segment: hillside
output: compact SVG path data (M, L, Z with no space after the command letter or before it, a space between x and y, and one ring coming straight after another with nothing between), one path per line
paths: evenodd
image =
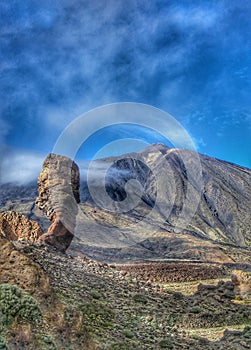
M211 285L199 285L197 291L194 285L190 285L193 292L188 295L179 293L172 284L148 281L141 276L134 277L125 266L121 268L112 265L102 264L86 258L75 258L58 252L53 248L25 242L9 242L1 237L0 252L1 273L0 278L0 307L2 320L1 341L1 349L65 349L128 350L135 349L139 350L178 349L218 349L243 350L251 348L251 328L246 326L251 323L250 302L240 303L235 296L234 289L228 270L215 270L214 275L209 273ZM196 274L190 267L190 275L198 279ZM179 282L179 287L185 285L188 289L188 283ZM225 281L218 282L221 276ZM223 332L227 328L234 330ZM12 307L15 303L15 312Z

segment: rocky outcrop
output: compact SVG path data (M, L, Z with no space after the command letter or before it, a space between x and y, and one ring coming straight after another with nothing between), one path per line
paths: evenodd
M233 270L232 281L235 286L235 293L242 299L251 299L251 275L246 272L239 270L235 270L234 272Z
M45 161L41 172L38 179L38 192L39 194L36 200L36 204L44 213L52 223L47 232L39 240L54 246L61 251L65 251L69 246L73 238L76 222L76 217L78 210L77 203L80 201L79 196L79 168L70 158L54 154L49 154Z
M4 283L8 283L16 285L24 289L32 294L42 295L49 294L51 290L49 283L49 278L45 274L42 268L27 256L23 254L16 249L14 245L5 238L0 235L0 267L1 265L0 274L0 284ZM21 242L15 242L16 244Z
M42 237L43 232L40 226L36 221L30 220L25 216L21 214L14 211L7 211L0 214L0 236L7 238L9 241L26 240L30 242L34 242L38 240L41 235Z
M200 284L199 283L197 292L194 295L194 297L200 300L209 300L209 298L214 299L219 302L223 302L225 300L231 300L235 298L234 284L230 281L219 281L217 285L208 285Z

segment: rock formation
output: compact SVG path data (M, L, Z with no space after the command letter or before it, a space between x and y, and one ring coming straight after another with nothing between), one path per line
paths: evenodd
M51 289L48 278L45 274L43 269L40 266L27 256L18 251L14 245L8 239L3 237L0 234L0 267L1 265L0 274L0 284L4 283L8 283L16 285L20 287L33 294L41 294L50 293ZM15 242L15 244L19 243L20 242Z
M41 172L38 179L38 192L39 194L36 200L36 204L45 214L52 223L47 232L39 240L54 246L61 251L65 251L69 246L73 238L76 222L76 217L78 210L77 204L80 200L79 195L79 168L70 158L54 154L49 154L45 161Z
M235 286L235 293L242 299L251 299L251 275L243 271L239 270L235 270L234 272L233 270L232 281Z
M30 220L25 216L19 213L12 211L7 211L0 214L0 235L6 238L11 241L15 241L23 239L32 242L34 242L38 240L40 236L42 236L43 232L41 228L37 222Z

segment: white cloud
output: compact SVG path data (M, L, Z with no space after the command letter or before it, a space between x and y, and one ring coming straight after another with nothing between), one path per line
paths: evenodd
M93 162L83 161L77 162L79 166L80 169L81 179L85 180L87 179L93 181L99 181L104 180L107 172L109 171L109 175L110 177L114 176L118 174L123 174L125 175L130 173L130 170L126 169L119 169L115 167L110 168L113 164L113 160L109 161L96 160Z
M170 17L170 21L177 25L181 26L182 28L187 27L196 27L196 29L208 29L213 26L214 26L220 14L220 10L219 12L215 7L214 9L199 7L183 8L179 6L172 8L172 12Z
M26 184L36 179L40 173L45 156L41 154L37 153L30 152L18 150L18 151L13 150L9 150L1 156L0 161L0 183L2 184L9 183Z

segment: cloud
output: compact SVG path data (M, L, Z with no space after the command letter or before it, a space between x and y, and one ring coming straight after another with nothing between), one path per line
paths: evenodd
M41 171L43 162L45 158L45 156L41 154L29 152L26 151L5 149L5 153L1 154L0 161L0 184L11 183L15 183L21 185L26 184L36 179Z
M247 2L219 1L215 2L207 1L142 2L109 0L105 2L85 0L65 0L45 1L28 0L24 2L15 0L0 4L0 9L3 14L1 25L1 53L0 112L2 120L8 120L12 135L2 132L0 136L6 143L19 147L50 150L60 133L70 121L90 109L103 104L121 101L134 101L152 104L165 110L178 118L181 122L187 121L189 129L196 138L200 140L199 130L194 131L194 126L189 116L195 112L206 111L205 120L213 120L213 116L224 116L233 108L250 110L250 46L249 42L251 9Z
M109 178L115 177L118 175L127 175L131 174L131 170L127 169L121 169L114 167L110 167L114 164L112 160L108 161L96 160L93 162L82 161L78 162L78 164L80 169L81 179L86 181L87 177L92 181L99 181L104 180L106 174L108 170L109 172Z
M217 5L213 8L208 6L202 7L197 7L193 3L190 8L186 8L179 6L175 6L172 10L170 21L174 24L179 26L183 29L188 29L207 30L215 26L221 16L221 12L219 6L217 9Z
M167 7L160 15L154 6L146 6L144 10L131 1L126 4L110 1L99 5L95 2L84 1L70 6L68 1L39 3L29 0L31 13L25 5L18 5L19 10L15 16L12 12L13 4L5 5L5 12L13 20L2 25L6 36L3 42L9 66L13 64L13 69L4 69L4 73L11 78L5 81L6 87L13 88L12 101L17 106L25 104L26 118L30 115L41 117L41 128L45 122L50 126L52 120L59 120L57 127L59 128L74 117L71 112L75 105L82 105L82 112L97 105L122 100L141 99L158 104L158 91L166 89L176 75L181 73L191 63L194 47L201 40L200 35L201 31L213 24L217 15L217 9L208 11L203 8L194 6L190 9L182 6ZM52 115L57 109L69 111L69 113L63 113L61 118L57 118L58 112L53 119ZM43 105L42 111L38 110L33 114L32 104ZM11 35L14 29L20 32L15 36Z

